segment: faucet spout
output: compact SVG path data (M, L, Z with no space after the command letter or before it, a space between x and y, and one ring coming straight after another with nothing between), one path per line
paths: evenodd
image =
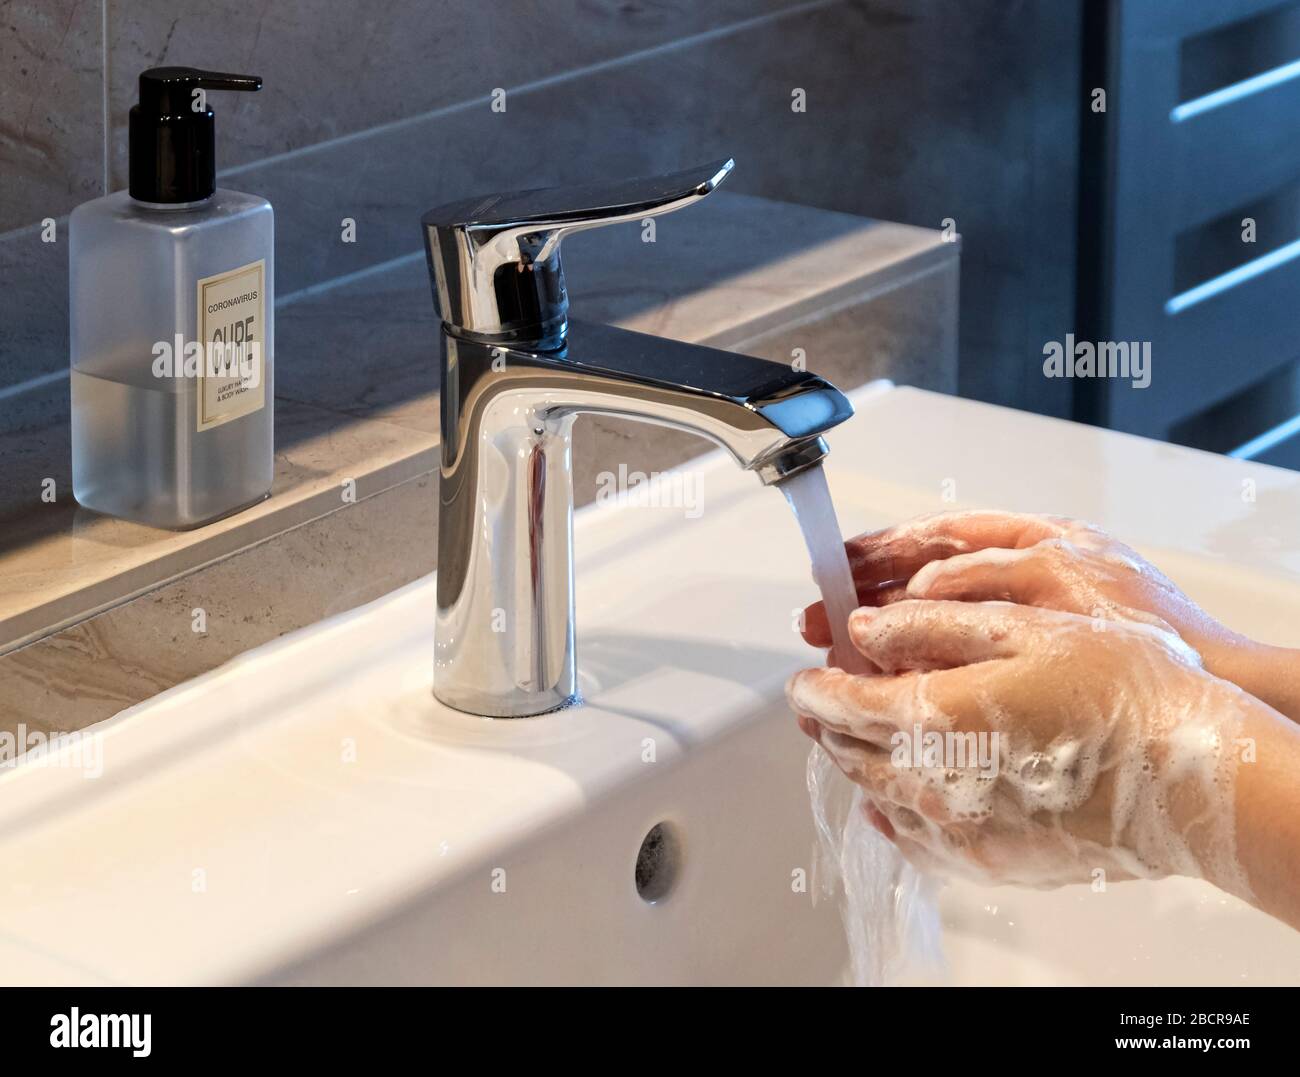
M552 392L548 406L553 413L599 413L673 427L698 434L728 451L740 467L768 475L768 468L797 445L814 440L852 415L852 406L838 389L818 376L766 360L592 323L572 322L565 348L549 363Z

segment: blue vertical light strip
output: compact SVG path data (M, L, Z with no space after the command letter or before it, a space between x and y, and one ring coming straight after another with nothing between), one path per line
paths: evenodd
M1230 457L1245 460L1252 460L1297 434L1300 434L1300 415L1297 415L1225 454Z
M1178 105L1171 110L1170 119L1175 123L1181 123L1200 115L1285 83L1300 76L1300 59Z
M1177 295L1168 300L1165 305L1166 314L1173 315L1251 280L1300 257L1300 239L1298 239Z

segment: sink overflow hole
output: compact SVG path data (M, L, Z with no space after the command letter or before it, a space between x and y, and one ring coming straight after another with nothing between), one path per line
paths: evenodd
M650 829L641 843L635 866L635 882L638 894L645 902L652 903L662 900L668 894L675 882L680 869L680 843L672 827L664 821Z

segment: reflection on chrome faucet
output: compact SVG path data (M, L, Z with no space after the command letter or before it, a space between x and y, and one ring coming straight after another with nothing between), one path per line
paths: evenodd
M850 417L853 408L834 386L814 375L768 361L596 324L570 322L559 246L564 235L600 225L640 220L698 202L726 178L734 164L727 160L668 176L465 200L432 210L423 217L426 248L442 325L441 452L435 695L458 710L495 717L533 716L577 701L573 595L571 429L578 414L606 414L673 427L710 439L769 484L819 463L828 450L820 434Z

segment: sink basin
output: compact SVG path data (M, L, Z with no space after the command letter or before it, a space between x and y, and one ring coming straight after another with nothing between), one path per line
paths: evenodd
M580 511L575 525L579 655L585 705L534 719L485 721L444 709L432 699L433 578L273 643L116 717L95 730L103 774L88 778L64 749L0 774L0 980L13 983L836 983L848 959L837 908L811 895L812 827L803 776L807 746L783 704L783 682L795 668L820 661L795 632L795 614L813 594L801 538L780 496L714 453L689 464L703 500L684 507L607 504ZM858 417L831 434L830 480L846 533L961 504L1056 512L1092 518L1141 548L1211 611L1246 633L1300 646L1300 519L1300 475L877 382L854 394ZM940 894L949 982L1023 984L1184 983L1300 983L1300 934L1193 880L1034 892L949 885Z

